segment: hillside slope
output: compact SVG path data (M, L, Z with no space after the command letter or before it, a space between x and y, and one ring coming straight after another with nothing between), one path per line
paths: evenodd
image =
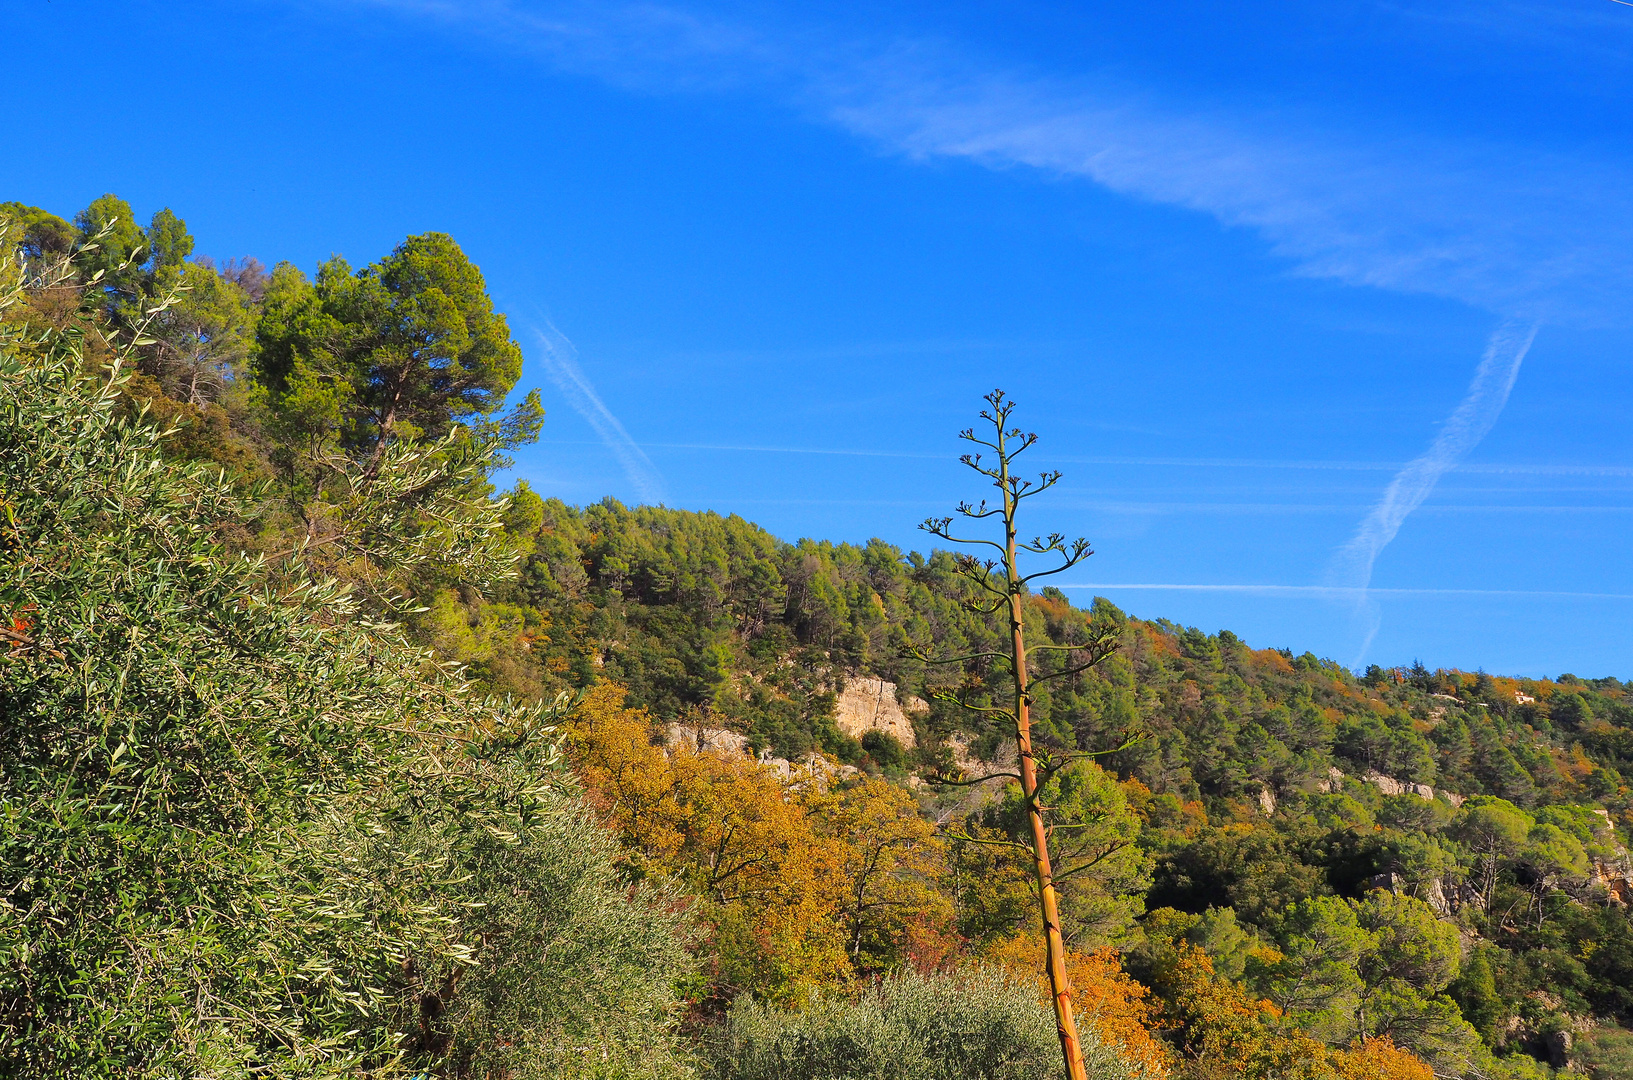
M423 234L361 270L332 259L311 279L293 267L187 261L193 240L168 209L142 230L119 199L105 195L70 223L29 207L0 207L23 228L7 242L5 332L16 372L69 349L77 377L148 439L144 469L219 473L239 510L181 525L216 538L204 560L245 556L274 582L321 580L350 591L345 607L368 634L400 624L480 689L561 706L560 737L594 813L619 842L611 861L621 886L654 881L685 916L695 974L679 990L685 1036L703 1047L738 995L793 1006L907 970L963 972L993 964L1030 978L1038 961L1029 880L1003 845L1017 836L1016 800L1000 779L959 786L1002 766L1010 735L969 710L1005 688L984 663L924 665L914 650L957 656L1005 648L997 628L974 611L951 554L807 540L789 544L739 517L604 502L577 508L518 487L501 503L489 482L505 451L538 432L538 400L500 414L521 362L473 267L447 235ZM1633 1076L1633 872L1626 853L1633 820L1633 697L1617 678L1528 680L1417 667L1352 672L1306 652L1251 648L1235 635L1131 618L1101 598L1084 610L1046 588L1025 599L1028 638L1067 649L1033 654L1039 675L1068 669L1076 646L1113 631L1121 647L1096 669L1039 686L1034 715L1039 749L1099 753L1061 772L1046 795L1082 823L1061 845L1084 869L1061 887L1075 983L1097 1035L1158 1075L1351 1080L1364 1076L1542 1077L1565 1065L1601 1079ZM0 622L27 639L34 615L20 598ZM105 379L115 356L137 370L127 381ZM413 398L400 410L386 385Z
M1047 588L1028 602L1028 631L1039 642L1073 644L1093 625L1121 624L1123 648L1095 671L1041 693L1036 715L1044 739L1060 748L1107 749L1136 734L1135 744L1099 760L1118 777L1141 821L1139 846L1151 859L1142 908L1195 913L1207 923L1185 931L1226 971L1274 999L1276 978L1248 960L1255 947L1289 948L1288 910L1315 896L1361 898L1378 885L1419 901L1465 935L1464 962L1426 996L1454 1004L1493 1049L1560 1061L1617 1041L1614 1025L1633 1023L1633 931L1626 916L1633 889L1626 839L1633 805L1633 697L1617 678L1512 679L1479 673L1373 668L1360 678L1334 663L1284 649L1252 649L1234 635L1129 618L1103 598L1084 611ZM962 606L963 588L946 553L903 553L886 544L785 543L740 518L606 502L579 509L519 490L506 525L528 552L522 576L488 600L446 592L432 600L422 631L496 689L528 694L610 680L659 721L733 730L760 753L795 759L816 750L883 776L923 780L981 768L975 759L1001 754L1005 736L936 694L959 693L981 701L984 671L931 669L905 656L910 643L961 653L999 645L993 629ZM836 700L882 683L893 689L913 738L882 721L858 740L855 715L836 718Z

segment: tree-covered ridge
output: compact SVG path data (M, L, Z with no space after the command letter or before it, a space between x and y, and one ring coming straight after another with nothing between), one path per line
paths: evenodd
M1204 921L1187 931L1226 973L1279 1005L1298 1006L1289 950L1334 948L1354 976L1300 1016L1338 1040L1378 1033L1467 1056L1475 1028L1488 1046L1545 1057L1577 1017L1628 1024L1633 947L1628 920L1629 701L1619 680L1510 679L1417 667L1356 674L1306 653L1248 647L1233 635L1126 618L1102 599L1086 612L1049 590L1031 601L1029 631L1041 642L1080 642L1095 622L1124 625L1124 650L1096 671L1040 697L1038 713L1060 746L1113 746L1130 730L1147 737L1107 758L1140 822L1138 847L1150 859L1148 892L1134 873L1092 905L1143 894L1144 909L1190 911ZM914 717L918 747L909 755L882 743L869 754L832 725L829 710L839 681L861 672L886 677L923 698L946 679L905 658L908 643L932 639L953 649L992 647L994 630L968 614L948 556L905 555L885 544L782 543L738 518L605 503L578 509L521 492L506 526L532 540L525 573L494 602L448 603L427 628L497 686L545 686L607 677L658 716L738 728L759 746L793 758L813 747L891 775L947 771L955 737L993 748L998 733L969 729L967 716L937 703ZM1416 906L1395 915L1421 927L1455 924L1478 938L1409 979L1387 958L1369 962L1365 942L1385 933L1361 903L1380 882ZM1023 909L992 891L994 864L954 850L988 882L954 894L957 932L967 941L996 940L1024 923ZM1118 939L1117 927L1077 921L1081 943ZM493 633L504 619L523 630L514 639ZM962 675L979 692L980 671Z
M970 613L949 555L906 553L877 539L864 546L805 540L789 544L737 517L605 502L578 509L539 498L523 487L514 496L505 524L527 552L521 577L488 599L460 603L450 594L427 629L498 688L519 689L608 678L630 689L632 702L669 717L704 708L785 757L818 747L854 761L859 752L824 721L836 680L859 673L880 676L925 699L950 680L909 657L910 645L931 640L954 652L989 650L996 642L995 627ZM1357 776L1371 772L1461 795L1495 794L1524 807L1574 801L1625 811L1630 793L1623 772L1633 768L1633 700L1617 678L1534 680L1447 671L1372 668L1361 678L1330 661L1284 649L1251 649L1234 635L1128 618L1104 599L1078 609L1058 589L1046 588L1030 600L1028 630L1041 643L1080 642L1095 623L1125 624L1124 648L1112 661L1062 686L1039 688L1037 711L1050 737L1062 745L1101 748L1130 730L1150 736L1112 758L1120 773L1182 798L1254 799L1312 790L1329 782L1332 768ZM936 765L935 747L968 724L957 711L932 704L921 733L924 767ZM956 677L977 682L985 673L975 668Z
M984 662L927 668L913 652L982 653L1006 647L949 553L777 538L739 517L605 502L576 508L519 486L499 499L490 476L541 419L536 401L502 413L519 357L474 268L447 236L415 236L359 271L336 259L315 272L195 259L184 221L164 210L142 229L111 195L70 221L12 203L4 332L0 640L9 742L0 740L7 832L0 1050L27 1075L64 1075L70 1060L129 1075L160 1068L109 1049L132 1030L171 1074L208 1075L197 1048L257 1070L322 1076L324 1053L384 1075L626 1075L637 1066L618 1046L660 1046L665 1067L759 1076L801 1045L883 1054L927 1021L890 1003L955 995L958 1013L1028 1039L1034 1014L991 1003L995 966L1029 987L1039 948L1028 877L1005 849L1025 815L1003 782L953 786L1003 762L1005 733L956 706L1002 695L1005 675ZM1085 869L1061 886L1069 965L1089 1034L1123 1067L1177 1077L1547 1076L1551 1059L1614 1078L1633 1060L1633 935L1628 918L1633 706L1617 679L1519 680L1419 667L1366 671L1117 611L1045 588L1024 598L1026 633L1037 675L1065 671L1107 632L1121 648L1095 669L1037 687L1033 723L1043 752L1110 751L1052 774L1045 798L1078 828L1056 840ZM835 699L863 675L894 683L914 738L841 729ZM112 938L79 931L78 910L127 927L176 1001L162 1016L128 995ZM189 1007L277 993L288 1003L238 1026ZM792 766L704 748L702 733L723 731ZM66 852L46 890L32 867L51 844ZM177 789L217 817L172 821ZM111 802L140 760L154 786ZM258 904L275 932L258 947L245 920ZM236 913L165 937L213 903ZM608 1057L573 1057L602 1022ZM51 907L67 935L27 915ZM970 1075L1010 1075L991 1057Z

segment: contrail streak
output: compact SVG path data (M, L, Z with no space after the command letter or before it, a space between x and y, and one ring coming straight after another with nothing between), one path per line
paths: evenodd
M590 425L619 462L643 503L657 505L664 500L662 479L652 462L602 400L578 363L576 347L546 319L543 329L533 328L541 347L541 357L552 381L572 406Z
M1378 609L1367 597L1376 558L1397 534L1404 520L1426 499L1440 479L1486 436L1505 406L1525 356L1534 339L1538 326L1508 321L1493 333L1466 396L1444 425L1427 452L1400 469L1383 496L1363 520L1355 536L1336 553L1328 575L1329 585L1353 590L1370 623L1357 662L1365 656L1380 625Z
M1223 584L1139 583L1063 583L1055 586L1063 590L1131 590L1245 594L1319 600L1351 599L1360 595L1360 590L1331 586ZM1427 588L1380 588L1367 590L1368 594L1407 598L1428 597L1504 597L1580 600L1633 600L1633 594L1544 590Z
M1361 524L1355 537L1337 552L1330 578L1335 585L1364 589L1369 585L1375 560L1384 547L1394 539L1406 517L1422 503L1442 477L1486 435L1505 406L1523 360L1535 336L1536 326L1525 328L1507 322L1493 334L1465 398L1449 418L1427 452L1403 467Z

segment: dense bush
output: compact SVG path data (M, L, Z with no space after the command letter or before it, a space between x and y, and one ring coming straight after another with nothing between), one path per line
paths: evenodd
M1059 1043L1052 1016L1041 1006L1033 986L991 970L956 976L923 976L909 972L887 979L852 1000L835 994L821 997L799 1013L743 999L733 1008L712 1049L712 1076L717 1080L1042 1080L1063 1075ZM1089 1076L1097 1080L1132 1080L1142 1074L1118 1054L1088 1035L1083 1048Z
M651 1075L681 1068L668 1049L675 981L687 967L663 894L616 878L613 841L582 811L551 732L556 709L483 700L384 625L364 621L344 591L289 564L228 556L218 538L244 526L238 495L214 471L164 462L159 431L123 415L119 367L91 374L72 334L29 335L0 322L0 862L0 1074L19 1077L468 1075L524 1077ZM412 453L385 457L379 479L414 458ZM395 550L413 553L418 542L410 529Z

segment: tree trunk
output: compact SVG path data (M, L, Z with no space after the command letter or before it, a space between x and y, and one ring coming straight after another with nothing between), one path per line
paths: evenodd
M394 390L389 404L381 420L377 440L368 459L363 475L364 486L371 485L379 469L385 448L390 428L394 421L401 394L400 386Z
M1023 584L1018 573L1015 522L1016 504L1008 484L1008 461L1000 453L1000 468L1003 472L1004 518L1006 534L1005 568L1009 597L1009 613L1015 685L1016 737L1023 794L1026 802L1035 875L1038 883L1046 948L1047 975L1068 1080L1088 1080L1072 1006L1073 994L1065 964L1065 951L1047 842L1047 830L1039 802L1037 778L1030 737L1028 678L1024 637Z

